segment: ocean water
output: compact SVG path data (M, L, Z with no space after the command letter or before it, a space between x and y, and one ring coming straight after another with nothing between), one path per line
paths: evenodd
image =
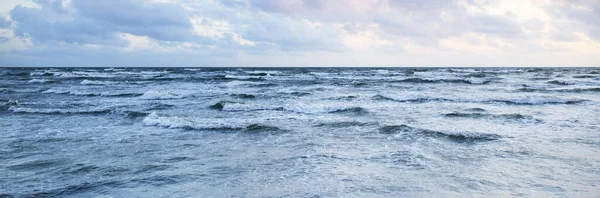
M600 68L278 68L6 68L0 68L0 197L453 197L457 196L600 197Z

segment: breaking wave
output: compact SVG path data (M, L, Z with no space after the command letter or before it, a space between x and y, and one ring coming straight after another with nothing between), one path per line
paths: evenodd
M8 109L8 110L13 112L16 113L22 113L43 114L102 114L111 112L111 110L110 109L100 108L80 109L50 108L35 108L19 107L13 106Z
M117 84L117 82L109 81L101 81L87 80L88 79L84 80L79 84L84 85L108 85Z
M141 99L150 100L160 100L177 99L181 99L186 97L188 96L178 93L171 92L167 91L159 91L151 90L144 93L144 94L140 96Z
M94 92L78 90L55 89L50 89L42 92L42 93L59 94L68 94L78 96L94 96L115 97L136 97L141 96L144 94L138 93L118 92L105 91L101 92Z
M52 83L56 82L55 80L45 79L32 79L27 82L31 84L35 84L38 83L36 84Z
M419 135L427 137L440 138L446 139L451 141L460 143L473 142L481 142L497 140L502 138L502 136L495 134L482 133L472 132L461 132L441 131L437 131L425 129L411 127L403 124L404 125L391 125L382 127L378 129L380 133L385 134L397 134L409 136L414 135Z
M203 130L226 131L235 131L258 132L262 132L277 131L281 130L280 128L263 124L252 123L248 120L230 119L218 119L214 118L210 119L206 118L181 117L177 116L162 116L154 112L144 118L143 121L144 125L149 126L156 126L168 128L176 128L192 130Z

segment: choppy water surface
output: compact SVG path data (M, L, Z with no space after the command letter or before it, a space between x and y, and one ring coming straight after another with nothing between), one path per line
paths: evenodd
M599 68L547 69L507 68L495 69L320 68L172 69L104 69L73 68L63 69L4 69L0 74L0 196L29 197L33 196L66 197L321 197L465 196L600 196L600 72Z

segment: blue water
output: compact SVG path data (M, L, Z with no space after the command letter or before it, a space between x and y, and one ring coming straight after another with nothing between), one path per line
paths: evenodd
M415 69L404 68L130 68L0 68L0 197L456 197L473 196L496 197L520 196L531 197L600 197L600 68L466 68Z

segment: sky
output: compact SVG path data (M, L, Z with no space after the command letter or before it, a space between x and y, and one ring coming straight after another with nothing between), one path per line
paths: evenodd
M1 0L0 5L0 66L91 67L97 66L110 67L213 67L236 67L359 66L449 67L494 66L528 67L535 66L600 66L600 0L201 0Z

